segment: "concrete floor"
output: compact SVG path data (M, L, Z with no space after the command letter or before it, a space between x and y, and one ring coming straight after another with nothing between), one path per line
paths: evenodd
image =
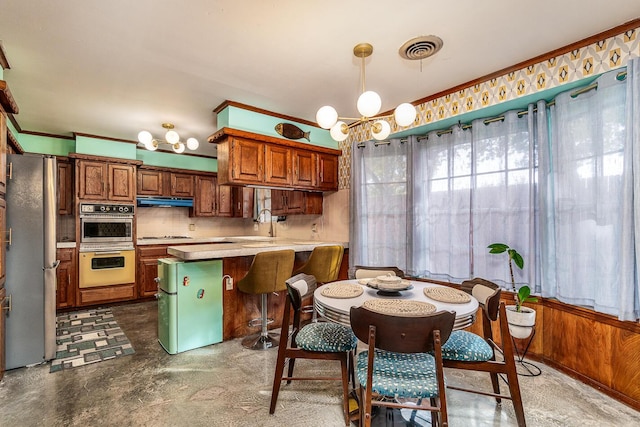
M113 314L135 348L134 355L50 374L48 364L8 371L0 385L0 426L281 426L342 426L340 382L295 382L282 388L275 415L268 414L276 350L259 352L242 349L239 339L170 356L158 345L156 329L157 311L155 302L113 306ZM640 413L548 367L538 364L542 369L542 376L520 378L528 426L640 426ZM508 401L497 407L492 398L455 391L448 391L450 426L516 426L512 405ZM447 378L450 384L472 383L489 388L488 375L446 371ZM337 362L298 361L295 369L338 373ZM384 425L384 419L378 417L378 424Z

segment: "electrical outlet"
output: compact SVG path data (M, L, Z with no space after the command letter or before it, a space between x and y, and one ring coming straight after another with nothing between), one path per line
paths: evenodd
M226 290L233 290L233 278L229 276L225 276L225 286Z
M317 233L317 226L314 222L311 227L312 234L313 233Z
M189 227L188 227L190 231L195 231L196 227L195 224L189 224Z
M256 221L256 224L255 222L253 226L254 230L255 231L259 231L259 225Z

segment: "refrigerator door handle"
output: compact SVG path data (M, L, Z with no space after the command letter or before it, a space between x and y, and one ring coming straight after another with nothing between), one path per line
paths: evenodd
M60 263L60 260L56 260L51 266L45 267L44 266L43 270L53 270L57 269Z
M11 298L11 294L10 294L4 297L4 299L0 302L0 306L2 310L6 310L8 314L12 309ZM5 302L7 302L6 308L5 306Z

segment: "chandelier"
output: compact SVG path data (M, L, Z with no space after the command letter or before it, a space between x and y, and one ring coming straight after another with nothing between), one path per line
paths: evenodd
M380 96L375 91L365 91L365 58L369 57L373 51L372 45L368 43L360 43L353 48L354 56L361 58L361 77L362 91L357 101L357 109L361 116L359 118L339 117L335 108L331 106L324 106L319 109L316 115L316 119L319 126L325 129L329 129L331 137L338 142L344 141L349 135L349 130L354 126L372 121L371 128L372 136L378 140L384 140L390 135L391 129L388 119L394 117L397 124L404 127L413 123L416 116L416 109L411 103L402 103L395 109L393 114L378 116L382 103ZM344 120L354 121L347 125Z
M165 144L170 145L175 153L182 153L185 151L185 147L191 150L195 150L199 147L199 143L197 139L192 137L187 139L186 143L181 142L179 134L174 130L174 125L170 123L163 123L162 127L167 130L164 136L164 140L154 138L151 133L145 130L138 133L138 141L143 144L147 150L156 151L160 144Z

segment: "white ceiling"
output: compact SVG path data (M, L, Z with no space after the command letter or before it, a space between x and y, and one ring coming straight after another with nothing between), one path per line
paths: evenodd
M0 0L0 38L11 66L3 75L21 110L15 117L22 130L61 135L77 132L133 140L142 128L161 136L161 122L172 122L183 137L195 136L202 142L218 128L212 110L227 99L314 122L318 107L331 103L342 116L355 116L355 101L360 91L359 60L353 57L352 48L361 41L373 44L375 53L366 61L366 86L382 95L384 112L405 101L414 101L543 54L640 17L640 0L546 0L511 2L500 0L461 0L453 1L407 0L384 1L376 0L272 0L135 0ZM421 62L400 59L397 49L410 38L433 34L442 38L445 46L438 54ZM212 151L205 146L197 152L209 155Z

